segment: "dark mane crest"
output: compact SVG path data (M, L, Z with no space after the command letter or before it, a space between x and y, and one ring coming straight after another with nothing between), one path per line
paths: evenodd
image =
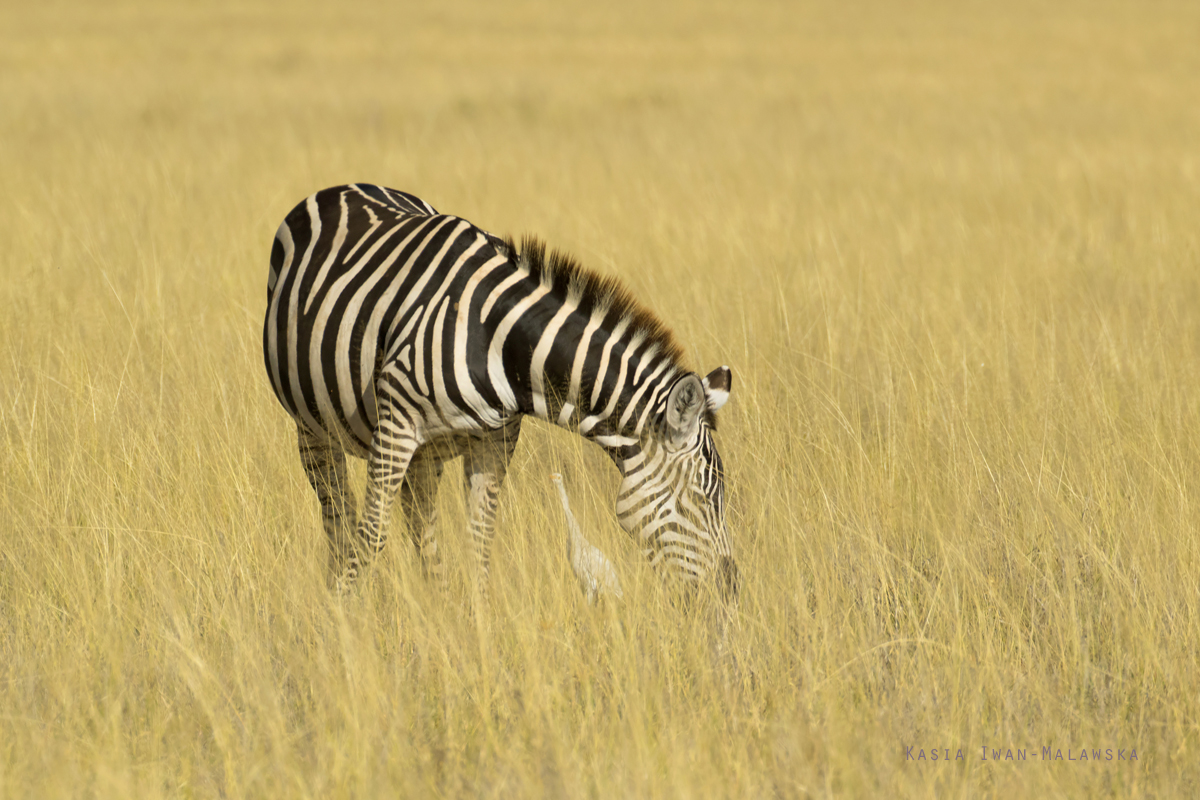
M521 268L525 269L542 284L578 297L591 299L595 308L604 309L606 313L615 312L628 321L628 332L642 334L648 344L667 356L674 365L683 370L683 350L675 340L671 331L657 316L640 302L617 277L600 275L582 266L569 254L556 249L547 250L546 244L535 236L524 236L518 251L511 238L506 237L504 245Z

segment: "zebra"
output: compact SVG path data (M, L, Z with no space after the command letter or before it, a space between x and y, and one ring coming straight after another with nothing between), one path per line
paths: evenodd
M397 494L425 577L446 587L436 533L435 496L445 462L462 455L469 537L475 560L475 587L486 597L499 493L525 417L533 416L575 432L603 448L622 474L615 513L657 572L679 579L693 589L712 575L723 598L736 598L739 577L725 520L724 469L714 441L715 413L730 397L732 371L723 365L702 378L682 365L682 350L666 327L616 280L593 273L534 237L500 238L402 191L366 184L349 184L320 190L293 208L276 232L270 258L263 340L265 366L276 397L296 423L300 463L318 498L329 547L327 582L334 591L346 592L384 547L393 499ZM366 459L368 476L361 516L347 478L346 454Z

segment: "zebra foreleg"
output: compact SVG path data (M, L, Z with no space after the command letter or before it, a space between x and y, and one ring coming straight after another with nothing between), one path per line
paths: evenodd
M436 497L439 480L443 471L444 459L431 445L425 445L416 452L409 466L400 489L400 502L407 521L410 537L420 556L423 576L434 583L443 592L446 588L446 577L436 538Z
M416 451L420 445L410 421L386 408L381 408L379 422L373 437L367 461L368 477L362 516L357 525L357 540L336 583L338 591L344 594L357 580L359 575L374 559L385 545L392 503Z
M356 524L355 501L348 482L345 452L297 425L299 455L308 480L318 497L321 506L322 520L329 548L327 582L332 589L337 578L343 571L353 549L352 534Z
M469 538L476 561L476 590L481 600L487 600L491 550L495 531L499 494L519 436L520 423L518 418L506 427L489 433L483 437L470 439L464 451L464 470Z

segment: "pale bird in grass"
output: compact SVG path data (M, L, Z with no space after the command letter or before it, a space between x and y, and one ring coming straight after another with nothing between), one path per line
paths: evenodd
M622 590L616 573L610 561L601 551L586 540L570 508L566 491L560 474L555 473L550 476L558 491L567 522L567 551L569 562L585 594L588 604L594 604L599 596L622 597Z

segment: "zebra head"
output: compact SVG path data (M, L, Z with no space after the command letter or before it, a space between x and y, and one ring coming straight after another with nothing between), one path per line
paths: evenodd
M715 412L728 400L731 384L731 371L723 365L701 380L694 372L681 375L668 392L658 425L648 426L638 445L627 449L618 463L624 476L617 498L617 516L623 528L640 539L645 554L657 570L682 578L687 584L696 585L712 573L722 596L729 601L737 596L738 572L732 554L725 518L723 466L711 433L715 427Z

